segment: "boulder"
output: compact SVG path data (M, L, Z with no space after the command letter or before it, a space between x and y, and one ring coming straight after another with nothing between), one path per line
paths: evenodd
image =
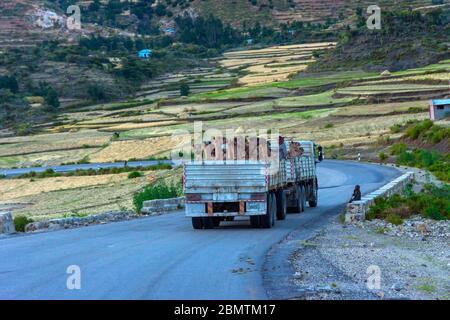
M14 222L12 216L13 215L9 212L0 212L0 234L11 234L16 232Z

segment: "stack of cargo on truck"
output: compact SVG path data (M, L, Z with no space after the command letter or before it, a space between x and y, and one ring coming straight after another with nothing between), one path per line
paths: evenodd
M308 202L310 207L316 207L318 200L318 183L316 175L316 165L314 143L310 141L295 141L300 148L301 152L290 152L290 156L275 161L263 160L207 160L187 162L184 166L184 188L186 199L186 216L192 218L193 229L210 229L218 226L223 221L232 220L236 217L249 217L252 228L270 228L275 225L276 220L284 220L288 212L299 213L305 210ZM285 144L289 151L289 143Z

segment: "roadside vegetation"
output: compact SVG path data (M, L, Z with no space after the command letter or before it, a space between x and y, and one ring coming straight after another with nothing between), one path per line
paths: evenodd
M144 202L146 201L160 199L167 199L182 196L182 187L180 183L169 183L163 180L160 180L153 184L148 186L142 191L134 195L133 202L134 207L135 211L139 214L143 207Z
M26 178L39 179L57 177L90 176L116 174L127 173L129 172L128 178L133 179L138 177L142 177L144 175L140 171L170 170L173 167L169 164L164 164L162 163L157 165L147 166L112 168L88 169L87 170L79 169L72 172L67 172L63 173L57 172L51 169L48 169L43 172L32 172L14 177L14 179L24 179Z
M377 198L374 205L370 208L366 216L367 220L378 219L384 219L392 224L399 225L403 223L403 220L415 215L420 215L425 218L439 220L450 220L450 185L446 184L441 187L434 186L429 184L424 186L422 192L416 193L412 191L411 187L407 189L404 195L394 195L386 198Z
M435 124L429 120L425 120L421 122L415 121L408 122L404 127L398 125L391 128L393 132L404 130L402 142L394 144L390 147L390 154L395 156L397 164L406 166L422 168L430 171L439 179L443 181L450 181L450 153L448 152L450 147L450 128L446 128ZM441 145L441 153L435 146Z

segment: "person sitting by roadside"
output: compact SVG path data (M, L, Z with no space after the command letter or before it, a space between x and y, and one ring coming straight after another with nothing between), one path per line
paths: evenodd
M354 202L355 201L360 201L361 199L361 194L360 185L356 185L354 190L353 193L352 197L349 202L350 203Z

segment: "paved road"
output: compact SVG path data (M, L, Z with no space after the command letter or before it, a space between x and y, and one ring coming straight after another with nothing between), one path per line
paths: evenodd
M56 166L34 167L26 168L4 169L0 169L0 176L5 176L9 178L33 172L40 173L45 171L51 169L56 172L60 173L64 173L71 172L78 170L87 170L91 169L98 170L104 168L104 169L111 168L123 168L126 164L123 162L116 162L112 163L96 163L82 164L64 165ZM158 161L152 160L150 161L140 161L128 162L127 165L129 167L144 167L156 165L162 163L175 164L175 162L168 160L160 160Z
M250 229L247 221L234 222L215 230L192 230L190 221L179 212L162 216L76 229L5 238L0 238L0 299L225 299L267 299L268 295L263 285L262 269L267 253L273 245L286 237L290 232L322 223L326 215L337 214L335 209L348 200L356 183L361 184L363 192L370 192L400 174L395 169L372 165L333 161L326 161L318 166L320 189L319 208L309 209L303 214L289 215L286 221L278 221L274 229ZM66 285L67 277L66 270L69 265L78 265L81 269L81 290L67 290Z

